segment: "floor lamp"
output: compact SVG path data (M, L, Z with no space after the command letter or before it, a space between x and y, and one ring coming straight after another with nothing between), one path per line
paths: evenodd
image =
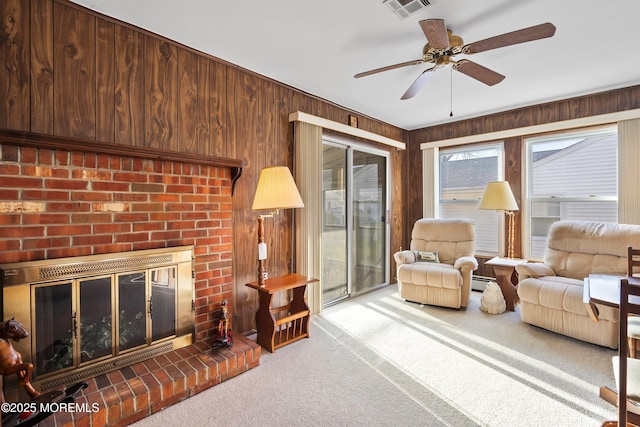
M263 214L258 217L258 282L259 286L264 287L264 281L268 275L264 266L264 262L267 258L267 246L264 239L264 218L273 216L278 213L280 209L299 208L305 207L288 166L279 166L277 167L262 168L253 202L252 211L267 210L272 211L268 214Z
M508 221L508 250L507 254L508 258L514 258L514 211L520 210L519 209L510 187L507 181L488 182L484 192L478 209L502 211L507 215Z

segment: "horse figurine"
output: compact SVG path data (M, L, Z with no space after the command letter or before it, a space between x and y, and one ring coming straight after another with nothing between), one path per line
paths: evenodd
M5 376L16 373L20 381L18 385L24 387L28 395L35 398L42 394L36 391L30 382L33 367L33 363L23 363L21 354L14 349L10 340L18 341L29 336L29 333L21 324L13 318L0 324L0 375Z

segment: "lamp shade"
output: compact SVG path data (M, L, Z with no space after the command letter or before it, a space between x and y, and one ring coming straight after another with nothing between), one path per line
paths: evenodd
M499 181L495 182L488 182L479 205L479 209L502 211L515 211L520 210L514 197L508 182L504 181Z
M292 208L302 208L304 205L289 168L284 166L273 167L265 168L261 171L252 207L252 210L274 210Z

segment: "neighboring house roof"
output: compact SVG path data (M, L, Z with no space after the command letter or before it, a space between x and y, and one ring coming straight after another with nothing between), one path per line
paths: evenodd
M554 149L556 150L541 151L533 153L532 154L534 164L537 161L563 150L558 149Z
M580 150L592 144L602 141L604 139L608 139L612 137L609 135L596 135L592 136L586 137L580 141L565 148L561 149L540 152L534 153L534 162L539 160L546 159L545 162L551 162L555 159L562 156L570 154L573 152Z
M455 188L484 186L486 182L498 180L497 163L495 157L483 157L481 158L473 158L441 163L440 178L442 188Z

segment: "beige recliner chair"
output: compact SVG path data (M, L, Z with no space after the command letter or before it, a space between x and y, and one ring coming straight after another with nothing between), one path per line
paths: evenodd
M442 219L422 218L415 223L412 231L410 249L395 253L394 257L397 264L397 280L400 297L411 302L455 308L467 307L471 288L472 272L479 267L475 255L475 223L469 219Z

